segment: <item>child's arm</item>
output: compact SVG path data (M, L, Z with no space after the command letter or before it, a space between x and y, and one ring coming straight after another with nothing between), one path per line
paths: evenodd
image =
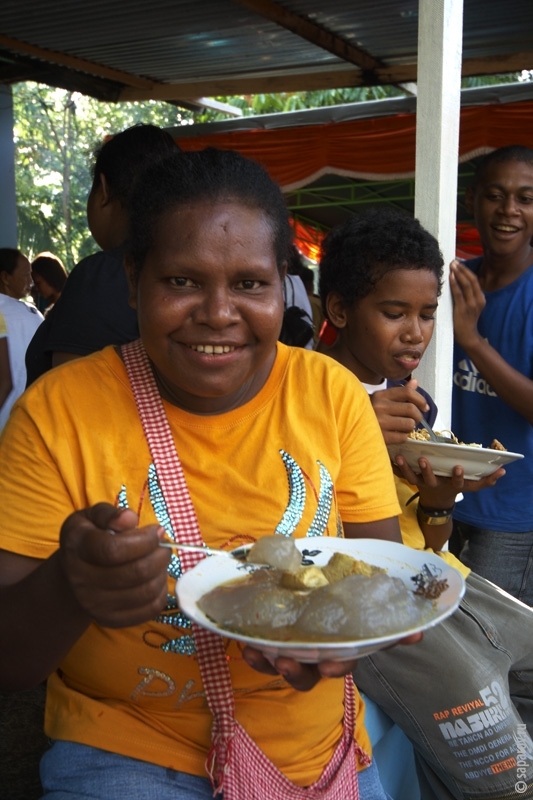
M463 467L455 466L452 477L435 476L427 459L423 458L419 460L420 473L414 473L400 454L395 460L394 469L397 474L405 479L419 490L418 504L421 509L418 518L427 547L439 551L452 533L451 512L455 503L456 496L461 492L477 491L495 484L497 480L506 473L502 467L492 474L479 480L465 480ZM386 443L403 443L427 410L427 402L417 390L418 383L411 379L405 386L400 386L373 393L370 398ZM444 511L450 509L450 520L440 525L431 525L425 522L423 509Z
M395 460L395 472L406 480L412 485L418 487L417 510L417 518L424 537L426 547L439 552L448 540L452 532L453 524L452 515L456 498L459 493L477 491L494 485L501 476L505 475L505 470L500 468L490 475L478 480L469 480L464 478L464 468L459 465L455 466L451 477L435 476L427 459L419 458L420 474L414 473L408 465L404 457L399 454ZM440 513L436 516L431 515L436 511Z
M533 425L533 381L512 367L479 333L477 326L479 317L486 303L484 294L474 273L458 261L453 261L450 266L450 283L454 304L453 318L455 339L468 355L484 378L503 401Z

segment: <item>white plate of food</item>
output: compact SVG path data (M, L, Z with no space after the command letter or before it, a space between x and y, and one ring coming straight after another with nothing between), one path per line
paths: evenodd
M463 466L466 479L477 480L494 472L500 467L518 459L524 458L522 454L497 449L485 448L479 446L454 443L444 443L418 439L409 439L401 444L391 444L386 447L393 462L397 455L402 455L414 472L420 472L418 460L422 457L427 459L435 475L440 476L451 476L453 468L458 465Z
M436 555L425 551L417 551L397 543L372 539L344 539L332 537L308 537L293 540L302 566L288 571L289 585L277 585L279 570L260 567L215 555L206 557L181 577L177 584L177 597L181 609L190 619L209 630L255 648L272 658L283 655L305 663L315 663L325 660L350 660L375 652L410 634L433 627L455 611L466 588L461 574ZM326 567L346 567L346 555L362 563L357 570L379 573L373 576L352 574L341 580ZM315 588L294 588L293 578L315 581L317 572L328 575L325 585Z

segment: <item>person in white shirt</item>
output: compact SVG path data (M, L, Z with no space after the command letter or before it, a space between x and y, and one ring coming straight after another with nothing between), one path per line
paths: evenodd
M29 295L32 283L30 262L19 250L12 248L0 248L0 423L0 432L3 428L15 401L25 389L26 379L25 354L26 349L36 330L44 319L43 315L32 305L22 300Z

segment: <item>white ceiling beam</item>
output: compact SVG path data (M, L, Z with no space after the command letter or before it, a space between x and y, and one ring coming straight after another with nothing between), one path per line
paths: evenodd
M195 81L186 81L163 84L155 83L148 89L139 89L132 87L125 87L120 94L120 101L139 100L184 100L200 97L233 96L266 93L275 93L356 87L365 85L365 73L355 67L338 65L311 69L264 73L249 72L244 76L212 76ZM464 59L462 65L462 77L517 72L527 69L533 69L533 51L524 52L487 58ZM417 81L418 72L417 63L390 66L376 69L375 74L380 85L408 83Z

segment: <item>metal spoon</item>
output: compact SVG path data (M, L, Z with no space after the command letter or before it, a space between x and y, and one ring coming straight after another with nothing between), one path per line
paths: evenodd
M234 549L230 551L214 548L208 546L188 544L187 543L173 542L167 540L159 542L160 546L172 549L178 549L202 553L206 555L219 555L242 562L247 561L247 554L249 551L249 547L243 546Z
M420 424L428 433L431 441L435 442L446 443L453 443L452 439L448 437L440 435L435 433L431 427L423 417L420 421Z

